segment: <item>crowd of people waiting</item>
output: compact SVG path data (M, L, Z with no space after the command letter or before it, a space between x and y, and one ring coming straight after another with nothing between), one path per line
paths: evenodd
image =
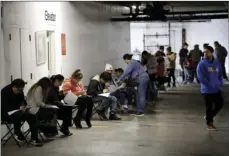
M122 120L117 115L117 107L120 106L121 114L128 114L133 113L137 116L143 116L146 102L148 97L147 93L148 89L154 97L157 89L165 89L164 83L168 83L167 87L171 87L171 78L172 80L172 86L175 87L176 83L175 71L176 67L176 53L172 51L172 47L167 47L165 55L164 46L160 46L159 50L153 55L147 51L143 51L141 61L133 60L131 54L124 54L123 59L127 65L125 71L121 68L115 69L110 64L106 64L105 71L92 77L87 88L82 84L83 74L79 69L75 70L69 78L65 78L60 74L42 78L30 88L26 96L24 95L23 90L26 84L23 79L14 79L11 84L4 87L1 91L1 103L2 107L1 112L2 121L13 122L17 140L23 141L26 139L21 131L21 122L26 120L29 125L31 133L31 139L30 144L37 146L43 145L38 138L38 130L42 131L46 137L52 137L58 135L57 124L57 120L62 120L62 124L60 130L66 137L72 135L68 128L72 125L72 110L74 105L79 109L73 120L76 128L82 129L81 121L84 119L89 129L92 127L91 120L95 103L99 103L98 107L96 107L96 111L101 120ZM193 50L188 51L188 44L185 43L179 53L180 63L183 73L184 84L189 82L193 82L195 76L198 82L199 81L196 75L196 68L203 56L203 52L200 50L198 45L195 45ZM227 54L226 49L217 42L215 42L215 56L222 65L224 78L227 79L224 65ZM69 106L64 100L66 96L70 92L78 98L73 105ZM130 110L127 105L132 105L136 105L136 111ZM110 107L109 117L105 114ZM209 48L209 44L204 44L204 48ZM9 114L12 110L15 113ZM109 95L105 96L106 92Z

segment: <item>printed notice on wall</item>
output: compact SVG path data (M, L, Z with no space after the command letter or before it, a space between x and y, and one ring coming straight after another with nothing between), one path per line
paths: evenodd
M62 55L66 55L66 35L62 33L61 36L61 49Z

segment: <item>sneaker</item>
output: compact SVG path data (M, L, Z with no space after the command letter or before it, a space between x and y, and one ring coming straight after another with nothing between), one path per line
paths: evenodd
M104 111L97 111L100 118L100 120L104 121L108 121L108 120L107 116L106 116Z
M43 146L43 144L38 140L31 140L30 143L31 145L39 147Z
M218 129L214 126L213 122L212 124L207 125L207 129L213 131L218 131Z
M110 120L120 120L122 119L114 114L110 114L109 119Z
M17 141L22 142L26 141L25 140L25 137L23 135L19 135L15 137Z
M207 121L206 115L205 117L204 115L204 119Z
M140 113L136 113L135 116L144 116L144 113L142 112L138 112Z
M67 129L61 128L60 131L62 133L66 136L69 136L74 135L69 131L68 127Z
M92 126L91 121L89 120L85 120L88 127L89 128L93 127Z
M128 110L128 113L131 114L136 114L136 111L132 110Z

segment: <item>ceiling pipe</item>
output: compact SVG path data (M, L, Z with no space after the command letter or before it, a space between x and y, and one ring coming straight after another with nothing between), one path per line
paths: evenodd
M166 13L166 15L170 15L183 14L200 14L215 13L228 13L228 10L211 10L207 11L178 11L172 12L174 11ZM129 16L133 14L129 13L131 14L123 14L125 13L121 14L124 16ZM147 15L145 14L144 14L141 12L140 11L139 15Z
M134 18L111 18L111 21L115 22L119 22L126 21L124 22L145 21L177 21L194 20L203 20L220 19L227 19L228 17L228 15L203 15L205 16L201 15L197 15L199 16L184 16L186 17L179 16L171 17L167 17L166 20L157 19L153 19L149 17L145 17L139 18L140 17Z

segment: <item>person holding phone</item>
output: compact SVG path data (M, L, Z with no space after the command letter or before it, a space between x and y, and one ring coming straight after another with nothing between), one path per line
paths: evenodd
M84 88L84 86L82 82L83 75L80 70L81 69L76 69L78 70L75 70L70 78L64 80L62 89L64 95L67 95L70 90L74 95L78 96L78 98L75 104L76 105L79 107L76 117L75 116L74 121L76 128L82 128L81 121L86 108L86 111L87 109L85 120L89 128L93 127L92 126L91 121L93 105L92 98L89 96L87 94Z

